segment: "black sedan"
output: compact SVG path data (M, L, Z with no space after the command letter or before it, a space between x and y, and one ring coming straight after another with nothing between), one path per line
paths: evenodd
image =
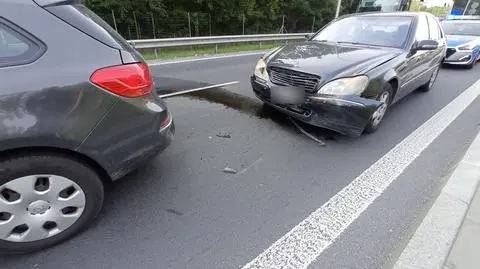
M345 16L332 22L304 42L284 46L266 54L256 65L251 81L255 95L264 102L300 121L351 136L359 136L364 132L371 133L378 129L390 105L417 88L426 91L431 89L437 77L441 64L446 52L446 42L442 28L437 18L427 13L396 12L398 13L374 13Z

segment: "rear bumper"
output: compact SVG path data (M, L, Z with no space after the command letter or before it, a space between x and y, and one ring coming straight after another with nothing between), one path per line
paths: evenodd
M156 139L148 140L138 143L138 149L132 152L124 158L125 161L121 163L117 166L116 172L110 174L111 179L114 181L123 177L132 171L153 159L167 148L172 142L174 138L175 130L175 126L173 121L166 127L162 128L158 135ZM132 144L133 147L136 146Z
M382 103L372 99L368 99L353 95L351 96L327 96L307 95L306 102L298 106L282 105L272 103L270 97L270 84L257 81L253 76L251 82L253 90L256 96L265 103L297 120L316 126L332 130L348 136L357 137L362 134L372 115Z
M113 181L121 178L156 156L170 145L174 137L175 131L175 126L170 114L162 100L150 99L135 99L133 100L126 100L127 104L121 101L117 103L77 150L83 154L89 156L103 167Z

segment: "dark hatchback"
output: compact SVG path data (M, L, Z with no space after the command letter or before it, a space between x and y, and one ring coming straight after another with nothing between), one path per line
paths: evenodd
M40 250L58 243L76 234L87 227L99 213L102 206L104 194L103 183L119 179L164 149L171 143L174 133L173 121L164 101L153 93L154 85L149 68L139 53L101 19L78 1L38 0L0 0L0 251L4 253L14 253Z
M390 105L402 98L415 89L430 90L434 84L446 51L446 42L442 28L437 18L427 13L396 12L398 13L370 13L344 16L332 22L304 42L286 45L267 54L257 63L251 81L254 92L259 99L290 116L306 123L336 131L349 136L359 136L364 132L371 133L378 129Z

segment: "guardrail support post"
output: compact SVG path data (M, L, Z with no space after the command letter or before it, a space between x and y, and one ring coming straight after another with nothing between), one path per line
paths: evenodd
M218 44L216 44L215 47L215 54L218 54Z

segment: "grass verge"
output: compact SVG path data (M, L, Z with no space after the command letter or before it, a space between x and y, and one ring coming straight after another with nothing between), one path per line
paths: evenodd
M233 53L240 52L257 51L268 50L285 44L285 42L269 42L267 43L246 43L224 44L220 44L216 46L212 45L202 46L188 46L183 47L169 48L157 49L156 54L154 49L140 50L146 60L169 60L181 58L200 56L207 56L219 54Z

